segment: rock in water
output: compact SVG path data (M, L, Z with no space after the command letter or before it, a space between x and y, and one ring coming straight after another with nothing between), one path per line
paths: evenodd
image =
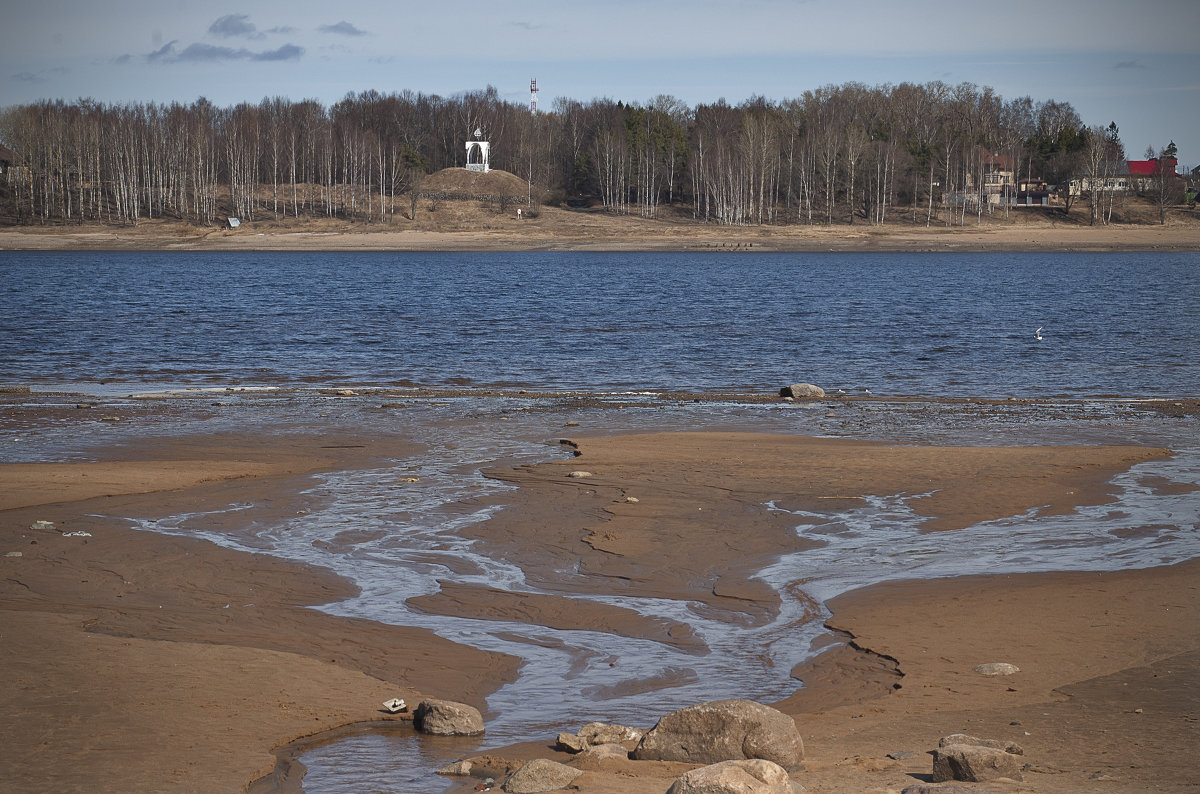
M729 761L701 767L690 771L675 781L666 794L763 794L796 794L786 772L779 764L755 758L754 760Z
M773 708L748 700L723 700L696 705L665 715L641 740L631 757L637 760L655 760L678 761L699 764L711 764L733 760L761 759L774 762L786 770L798 767L804 759L803 742L792 718Z
M826 396L825 391L816 385L805 383L799 383L784 387L780 391L780 397L790 397L794 399L821 399Z
M436 774L447 776L469 776L471 772L473 764L470 760L464 759L448 764L436 770Z
M426 699L419 703L414 714L414 726L416 730L427 734L448 736L453 735L471 736L485 733L484 725L480 712L469 705L446 700Z
M525 764L508 778L502 786L502 790L510 794L538 794L565 788L583 773L579 770L547 759L534 759Z
M933 782L955 781L972 782L984 782L1000 778L1008 778L1014 780L1021 780L1021 764L1016 756L999 749L973 745L956 744L945 746L934 751Z

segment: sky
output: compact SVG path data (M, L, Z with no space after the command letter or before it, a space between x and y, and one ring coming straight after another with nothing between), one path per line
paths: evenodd
M722 99L736 105L754 95L780 101L822 86L856 81L869 85L938 81L990 86L1004 98L1069 101L1088 125L1116 123L1131 160L1175 141L1181 166L1200 165L1200 0L1014 0L987 4L966 0L739 0L600 0L590 3L537 0L384 1L208 0L39 0L6 10L0 32L0 107L45 99L190 103L202 96L221 107L275 96L333 104L350 92L408 90L446 96L493 86L510 102L528 103L530 79L537 78L540 108L550 110L556 97L644 102L664 93L693 106Z

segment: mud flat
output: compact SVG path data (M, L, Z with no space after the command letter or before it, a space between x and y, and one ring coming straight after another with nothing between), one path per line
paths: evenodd
M277 760L271 749L290 741L356 724L404 721L407 715L387 716L379 706L385 699L445 693L484 705L484 696L515 675L517 661L441 639L429 631L333 617L304 607L352 597L356 588L327 571L221 548L206 541L131 530L127 522L99 516L157 516L189 511L219 513L230 504L262 503L295 513L297 492L308 473L349 464L344 445L362 456L371 442L331 438L217 438L165 440L107 451L110 460L0 465L0 538L4 576L0 588L0 669L9 685L0 706L0 761L9 791L238 791L274 772ZM395 454L397 445L384 442L373 451Z
M491 520L460 529L480 551L519 566L532 593L452 583L413 602L424 613L565 630L599 628L616 641L649 642L701 663L721 639L715 625L749 633L794 610L781 635L821 620L832 630L826 654L771 674L788 686L775 705L795 718L808 748L805 768L792 776L810 791L886 791L929 778L931 749L940 735L963 732L1020 742L1030 765L1021 784L988 784L995 791L1182 791L1190 787L1200 670L1198 562L1125 570L904 578L856 590L810 581L803 570L763 575L776 559L802 560L828 545L795 525L829 526L867 503L900 495L913 531L950 547L978 524L1031 516L1063 516L1116 499L1113 478L1171 457L1165 448L1129 445L988 447L907 445L762 433L682 432L611 435L599 428L569 441L579 456L542 463L492 466L486 474L517 486ZM277 769L274 747L365 723L404 722L380 712L386 697L441 696L487 708L489 696L518 678L518 658L449 641L426 629L335 617L305 607L353 597L356 587L327 571L188 538L130 530L128 521L200 513L219 526L229 505L258 504L257 521L270 524L310 508L303 488L313 474L367 467L421 452L410 439L332 428L326 434L161 436L91 451L86 459L0 465L1 671L11 686L1 704L0 761L13 791L241 790ZM586 772L573 785L585 794L667 790L680 765L612 759L592 764L549 749L554 736L532 733L527 744L488 751L512 760L541 756L574 763ZM635 701L673 682L612 660L622 685L603 694ZM688 606L674 620L614 604L614 598ZM1142 476L1139 489L1189 496L1197 484ZM982 677L974 667L999 660L1021 668L1012 676ZM1196 533L1195 525L1129 527L1128 533ZM700 676L688 686L727 697L730 684ZM744 659L745 667L772 667L765 659ZM643 729L660 715L646 708Z

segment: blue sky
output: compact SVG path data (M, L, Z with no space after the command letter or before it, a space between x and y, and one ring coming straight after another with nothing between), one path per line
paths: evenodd
M10 8L0 33L0 106L43 99L190 102L203 95L220 106L274 96L335 102L348 92L412 90L447 95L493 85L509 100L527 102L530 77L538 79L542 109L559 96L586 101L599 96L642 103L659 94L671 94L691 105L723 98L734 105L755 94L778 101L830 83L967 82L991 86L1006 98L1070 101L1087 124L1117 123L1130 158L1175 139L1183 165L1200 165L1200 0L1015 0L987 5L963 0L909 0L905 2L807 0L550 2L546 0L431 2L344 0L335 4L264 0L236 3L163 0L109 3L45 0Z

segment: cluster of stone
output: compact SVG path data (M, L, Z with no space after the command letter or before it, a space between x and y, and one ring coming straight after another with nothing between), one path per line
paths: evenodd
M668 794L802 794L803 788L789 779L789 771L801 766L804 756L803 742L791 718L773 708L747 700L723 700L696 705L663 716L650 731L604 723L588 723L576 733L559 733L556 747L592 762L608 759L677 761L701 765L676 779ZM509 774L499 787L508 794L535 794L567 788L582 771L571 766L546 759L531 760ZM438 773L450 775L471 775L484 767L469 759L444 767Z
M649 732L615 724L589 723L575 733L559 733L557 748L593 763L607 759L680 762L698 765L675 780L666 794L803 794L804 788L789 777L804 761L804 745L792 718L768 706L746 700L722 700L695 705L663 716ZM1023 749L1015 743L958 734L942 737L933 753L933 783L956 781L975 783L1004 779L1021 781ZM438 771L444 775L504 774L500 789L508 794L538 794L568 788L583 771L577 767L542 758L511 765L495 758L461 760ZM414 714L416 729L441 735L475 735L484 731L478 711L469 706L449 701L423 700ZM903 794L950 793L957 787L919 785L907 787ZM488 777L482 790L491 790L494 778Z

